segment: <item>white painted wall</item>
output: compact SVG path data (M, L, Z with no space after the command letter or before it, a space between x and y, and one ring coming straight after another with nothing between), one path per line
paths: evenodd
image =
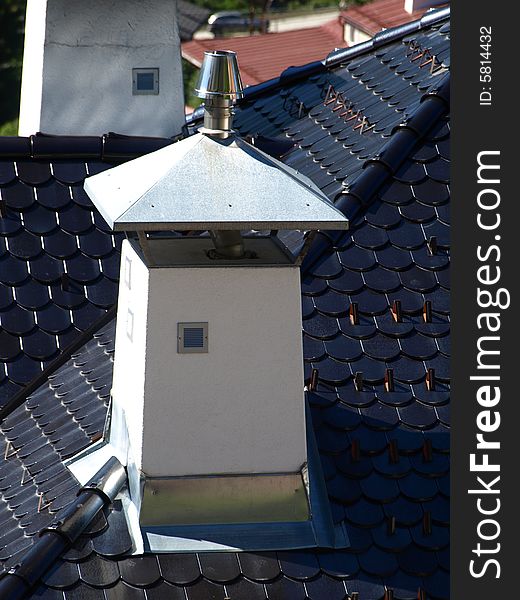
M417 10L424 9L437 6L437 5L445 3L445 0L405 0L404 5L404 10L410 14Z
M125 406L131 449L136 465L148 476L169 476L252 473L277 473L298 471L306 460L299 271L298 267L268 268L158 268L148 270L129 244L124 242L122 261L132 260L131 289L125 291L124 274L121 282L115 355L114 402ZM177 322L209 321L209 352L205 354L177 354ZM133 343L128 337L125 324L128 307L134 307Z
M127 441L130 442L133 461L139 464L142 450L143 412L147 340L147 314L148 306L149 272L147 268L131 247L127 240L123 240L116 326L116 344L115 353L119 358L114 364L114 370L112 391L113 403L110 441L124 455L127 451ZM127 432L130 439L126 440Z
M130 135L169 136L179 133L184 122L184 104L179 40L176 16L176 3L171 0L89 0L28 0L19 131L20 135L29 135L39 131L55 134L100 135L109 131ZM153 68L159 67L159 95L132 95L132 68Z
M353 25L345 22L344 29L344 39L349 46L354 45L368 40L372 37Z

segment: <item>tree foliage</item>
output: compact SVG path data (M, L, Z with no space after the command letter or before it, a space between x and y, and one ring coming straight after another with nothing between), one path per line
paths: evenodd
M15 119L18 115L23 47L24 23L26 0L0 0L0 125Z

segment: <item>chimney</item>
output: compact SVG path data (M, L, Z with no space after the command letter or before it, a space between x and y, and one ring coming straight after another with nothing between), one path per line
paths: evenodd
M168 0L89 0L28 0L27 5L20 116L19 134L25 136L39 132L68 135L100 135L112 131L122 134L167 137L179 134L184 121L184 106L180 49L175 2Z
M349 223L312 182L238 137L232 130L233 102L243 94L235 54L231 52L207 53L196 92L206 99L204 125L199 133L167 147L87 179L84 188L109 225L116 231L136 231L139 239L125 240L122 250L110 432L107 441L128 468L132 501L148 547L173 548L165 533L157 546L156 529L195 539L215 539L215 526L223 527L219 543L261 549L268 545L264 525L275 536L277 545L294 544L303 526L305 534L296 544L310 545L317 527L313 523L312 480L318 476L319 466L310 467L312 451L307 432L302 349L300 272L301 252L292 253L277 234L277 230L294 230L347 229Z
M421 10L425 10L436 6L442 4L446 4L445 0L405 0L404 5L404 9L407 13L412 14L417 11Z

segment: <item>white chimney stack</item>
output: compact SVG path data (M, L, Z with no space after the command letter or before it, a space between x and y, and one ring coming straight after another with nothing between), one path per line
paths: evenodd
M265 524L278 545L315 543L313 520L319 511L311 511L312 489L321 467L308 465L313 445L307 436L302 344L300 264L302 253L293 253L276 234L278 230L347 229L348 221L308 179L237 137L232 128L233 101L243 93L233 52L212 52L203 66L197 93L206 99L204 128L196 135L87 179L84 188L112 229L138 232L138 239L124 241L122 251L109 443L128 469L130 493L142 528L148 528L150 547L173 548L167 535L157 542L155 527L234 525L239 529L223 529L224 541L243 544L250 531L246 524ZM257 529L253 547L266 549L267 538ZM197 539L216 532L198 530L190 535Z
M184 105L180 49L175 2L168 0L88 0L28 0L27 5L19 132L23 137L39 132L68 135L101 135L112 130L121 134L166 137L179 134L184 121Z

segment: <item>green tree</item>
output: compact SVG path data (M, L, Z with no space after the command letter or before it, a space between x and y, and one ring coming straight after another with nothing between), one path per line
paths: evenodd
M0 131L4 134L13 134L16 120L18 116L20 95L21 70L23 50L24 28L24 23L26 0L0 0Z

